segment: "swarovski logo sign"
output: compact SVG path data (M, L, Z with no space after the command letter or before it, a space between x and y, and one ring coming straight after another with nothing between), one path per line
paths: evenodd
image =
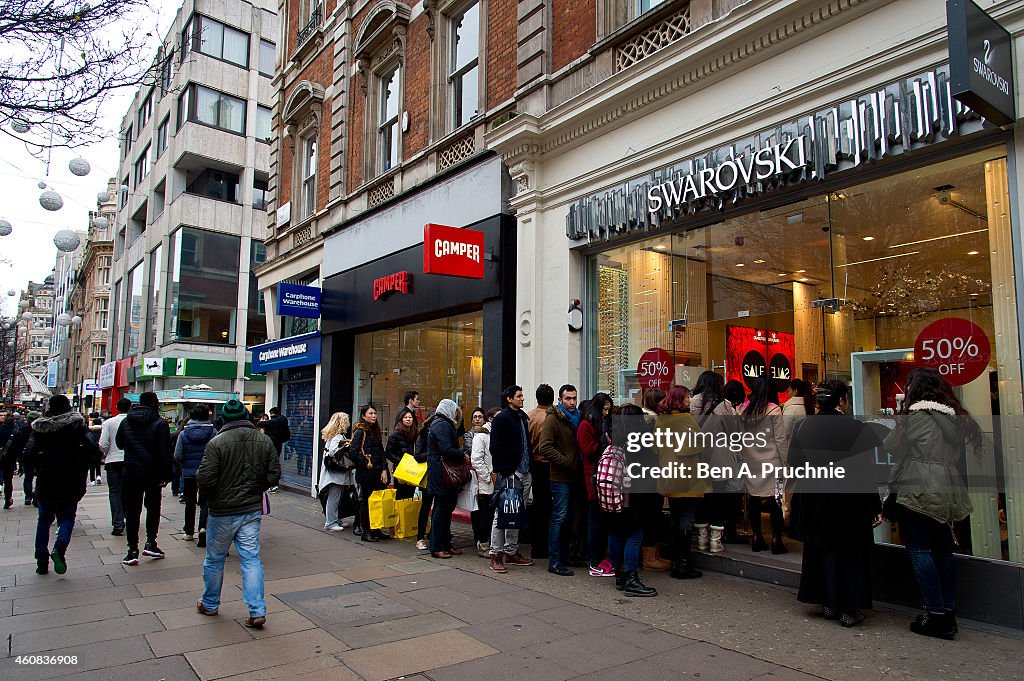
M566 232L569 240L607 240L636 231L650 232L704 210L725 210L747 199L811 181L822 181L838 173L982 130L983 120L980 114L951 95L949 65L942 65L930 71L887 84L815 112L630 180L580 199L570 206L566 221Z
M970 0L947 0L947 35L949 48L951 93L953 97L971 107L996 125L1008 125L1015 121L1015 104L1012 90L1013 48L1011 35L995 20Z

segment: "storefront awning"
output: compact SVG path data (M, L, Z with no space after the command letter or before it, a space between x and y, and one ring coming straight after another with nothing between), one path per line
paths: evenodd
M30 373L25 369L21 369L22 375L28 384L31 394L43 397L49 397L53 394L40 379Z

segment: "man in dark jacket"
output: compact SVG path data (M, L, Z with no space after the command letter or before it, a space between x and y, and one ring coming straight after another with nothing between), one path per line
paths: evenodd
M559 388L559 403L549 408L541 429L538 450L550 466L550 485L552 505L552 514L549 531L549 572L563 576L573 576L573 571L565 566L562 557L562 532L567 523L570 504L570 490L580 467L580 457L576 435L581 415L576 408L577 392L575 387L567 384Z
M7 455L7 446L13 437L20 429L14 413L7 412L0 421L0 470L3 478L4 510L10 509L13 505L13 479L16 468L16 462L15 458Z
M38 517L35 546L35 555L38 574L46 574L51 557L57 574L64 574L67 568L65 554L70 543L78 503L86 493L86 481L90 467L97 464L100 459L99 451L88 439L84 419L80 414L73 412L66 396L56 395L50 399L48 413L32 422L32 433L22 455L32 463L38 475L35 493L38 509ZM52 551L48 549L50 528L56 518L58 525L57 535Z
M497 476L494 489L496 493L507 485L510 478L514 477L522 488L523 499L528 498L531 485L528 418L522 408L525 400L521 386L513 385L505 388L502 394L504 408L495 417L491 425L490 446L493 469ZM525 557L519 551L519 529L498 529L497 513L492 523L490 546L490 569L500 573L508 571L505 565L532 566L534 561Z
M208 510L204 500L199 499L196 477L207 444L218 432L209 420L210 416L209 409L202 404L191 409L189 422L178 433L175 441L174 458L180 465L183 478L183 491L185 499L184 539L190 542L193 538L195 527L196 506L198 501L200 507L198 547L206 547L206 530Z
M146 541L142 554L154 558L164 558L165 554L157 545L161 508L162 488L171 480L172 468L169 425L159 414L159 401L155 392L145 392L140 395L139 404L132 407L118 429L115 439L116 446L124 451L124 461L122 495L126 524L128 551L122 563L126 565L138 565L139 557L138 542L142 508L146 509Z
M291 439L291 434L288 420L286 416L282 415L279 407L276 406L269 409L270 419L263 424L262 429L265 434L271 439L276 449L278 456L281 455L284 444ZM277 484L268 491L277 492Z
M204 593L196 605L198 613L215 616L219 610L225 559L232 541L236 544L242 576L243 601L248 605L249 616L243 623L249 627L261 628L266 620L263 569L259 554L260 548L259 536L262 511L262 493L279 483L281 472L279 457L271 439L253 426L243 404L234 398L223 405L222 413L225 423L219 434L208 443L196 476L200 494L204 496L209 507L207 550L204 565Z
M17 421L17 427L8 441L4 451L4 458L8 465L20 464L20 473L24 476L23 486L26 506L34 504L33 483L35 475L33 465L23 457L24 450L32 434L31 423L40 417L41 413L37 411L29 411L25 416L25 420Z

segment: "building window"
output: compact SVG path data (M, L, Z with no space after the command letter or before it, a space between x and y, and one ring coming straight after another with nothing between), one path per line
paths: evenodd
M97 330L106 330L108 325L109 317L108 319L109 311L108 306L109 302L107 298L101 298L96 301L95 322L95 326ZM108 280L109 278L109 269L108 271Z
M257 105L256 130L255 136L257 140L269 143L272 139L272 109Z
M252 208L266 212L268 204L268 182L265 180L254 180L253 189Z
M129 184L130 176L126 175L122 180L122 183L118 190L119 205L119 209L123 209L127 205L129 194Z
M162 255L162 244L151 252L149 265L150 297L146 324L147 332L144 349L148 351L155 348L158 340L157 325L157 314L159 307L161 285Z
M150 167L150 159L149 154L151 146L147 145L135 163L134 178L134 186L138 187L140 184L148 175Z
M159 158L166 149L168 142L169 114L160 124L157 131L156 150L156 158Z
M139 108L137 115L137 126L140 132L151 117L152 116L153 102L152 90L145 98Z
M178 114L178 130L185 120L199 123L220 129L245 135L246 111L246 102L242 100L199 85L190 84L179 99Z
M186 193L194 194L218 200L239 203L239 175L209 168L204 170L187 184Z
M386 172L398 164L399 142L399 102L400 70L397 65L379 77L378 147L379 173Z
M302 174L301 195L302 219L310 217L316 212L317 140L315 134L302 140Z
M259 59L258 70L260 74L270 77L274 77L275 69L276 47L274 43L261 39L259 47Z
M234 344L238 289L240 237L184 227L172 234L167 289L167 340L222 344Z
M246 345L251 346L261 344L267 340L267 332L265 308L257 283L257 277L254 271L257 266L266 262L266 248L263 242L253 239L251 243L251 259L249 271L248 290L248 322L246 332Z
M170 92L175 71L174 70L173 50L164 61L161 66L160 78L161 94L165 95Z
M480 24L479 3L472 6L451 20L451 38L449 76L450 97L453 128L459 128L478 114L479 100L479 80Z
M139 345L144 301L143 296L143 268L141 262L128 273L126 294L124 356L129 357L135 355L139 350Z
M97 279L96 284L99 286L106 286L110 284L111 261L111 256L99 256L97 263ZM103 304L107 303L104 299Z
M130 125L126 130L124 134L123 144L122 149L122 158L125 159L128 157L133 139L133 129Z
M248 69L249 36L248 34L201 15L194 15L189 21L182 33L182 60L188 51L195 49L206 55L226 61Z
M637 16L639 16L662 4L665 0L636 0L637 4Z

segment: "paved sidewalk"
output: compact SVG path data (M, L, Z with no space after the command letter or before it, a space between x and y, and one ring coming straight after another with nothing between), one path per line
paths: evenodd
M783 681L892 679L1020 679L1024 639L964 626L956 643L920 638L907 631L908 614L875 610L862 627L846 631L797 601L791 590L716 574L683 583L658 574L646 580L660 590L657 599L627 599L615 590L611 578L555 577L539 565L496 576L474 552L445 561L422 556L409 542L358 543L349 533L324 533L318 502L294 494L276 494L262 533L268 607L268 625L261 631L244 629L238 563L229 557L221 615L204 618L193 609L201 587L202 550L180 539L183 507L166 492L160 544L168 557L129 568L120 565L124 538L110 536L105 487L95 487L82 502L65 576L33 574L34 509L19 505L0 514L0 679L192 680L223 679L258 681L307 677L318 680L453 680L512 679L612 681L686 679ZM20 656L75 656L77 663L17 664Z

